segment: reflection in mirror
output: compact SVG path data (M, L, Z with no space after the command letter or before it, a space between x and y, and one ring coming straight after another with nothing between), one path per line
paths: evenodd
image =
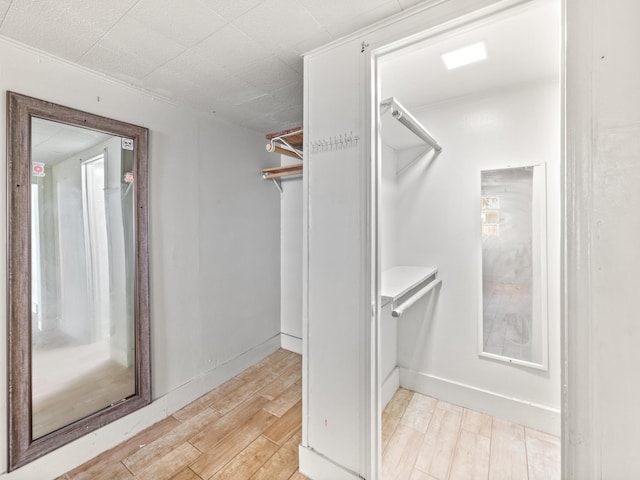
M32 117L32 176L31 180L32 276L31 303L32 313L32 436L38 438L128 397L135 393L134 363L133 296L127 294L133 288L133 208L131 184L125 174L132 171L133 150L122 150L122 137Z
M9 470L13 470L71 441L150 403L149 320L147 221L147 129L14 93L7 92L8 123L7 137L8 183L8 354Z
M482 302L481 351L483 355L540 368L546 368L547 339L546 334L546 274L545 179L544 165L481 171L482 279Z

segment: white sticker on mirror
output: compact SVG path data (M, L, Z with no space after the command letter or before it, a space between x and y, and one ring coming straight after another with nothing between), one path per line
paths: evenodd
M123 138L122 139L122 149L127 150L132 150L134 149L133 145L134 143L133 139Z

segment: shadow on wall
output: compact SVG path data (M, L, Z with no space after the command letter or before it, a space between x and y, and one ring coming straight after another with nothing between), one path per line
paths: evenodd
M424 359L429 363L429 358L430 353L426 347L433 336L436 330L434 321L437 308L440 291L442 287L442 283L419 300L410 308L406 310L398 321L402 323L402 328L398 328L398 343L404 346L401 353L399 350L398 367L412 369L415 365L424 364ZM406 363L402 362L401 357L409 359Z

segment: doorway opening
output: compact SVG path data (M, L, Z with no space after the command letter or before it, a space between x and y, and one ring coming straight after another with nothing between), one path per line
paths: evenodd
M460 25L443 33L412 38L372 52L374 137L377 141L373 219L377 250L377 319L377 402L380 412L382 479L402 471L417 478L488 478L509 467L508 478L560 478L561 328L561 168L562 154L561 29L560 0L533 0Z

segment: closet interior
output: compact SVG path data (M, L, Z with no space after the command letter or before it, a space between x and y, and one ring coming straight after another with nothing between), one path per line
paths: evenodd
M448 402L558 436L560 429L560 131L560 2L545 1L508 10L460 28L419 41L414 40L377 57L378 87L378 170L377 229L380 282L379 361L381 405L383 409L400 386Z

